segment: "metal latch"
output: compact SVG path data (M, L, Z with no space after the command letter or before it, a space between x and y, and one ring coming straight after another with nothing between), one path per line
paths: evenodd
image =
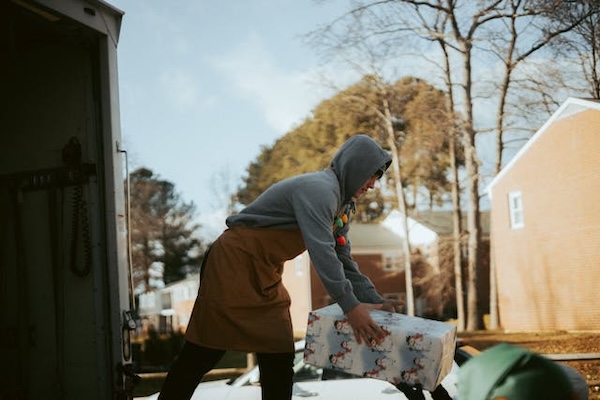
M128 311L123 311L123 320L124 318L123 328L126 328L131 331L135 331L137 327L137 325L132 312L131 310L126 310Z

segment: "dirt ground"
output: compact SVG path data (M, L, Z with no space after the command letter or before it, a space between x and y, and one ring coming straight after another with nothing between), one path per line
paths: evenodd
M542 354L567 354L590 353L600 353L600 332L575 333L562 331L556 332L532 333L509 333L489 331L472 333L459 333L459 339L463 344L467 344L477 349L482 350L501 342L507 342L522 346ZM600 359L598 360L566 361L564 363L578 370L587 381L590 389L589 394L589 400L600 400Z

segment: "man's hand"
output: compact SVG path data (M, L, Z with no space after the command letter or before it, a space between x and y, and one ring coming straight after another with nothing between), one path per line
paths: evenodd
M375 346L384 336L384 332L379 325L374 322L369 313L369 310L376 309L382 309L383 304L375 304L361 303L350 310L347 314L348 320L353 329L354 334L358 344L360 344L364 341L368 346Z

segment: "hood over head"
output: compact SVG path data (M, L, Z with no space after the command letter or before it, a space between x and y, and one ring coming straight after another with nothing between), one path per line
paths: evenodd
M331 165L339 181L341 190L341 194L343 202L348 202L360 187L371 177L375 175L381 175L389 166L392 160L390 154L386 151L374 140L370 137L364 134L359 134L351 137L341 146L332 160Z

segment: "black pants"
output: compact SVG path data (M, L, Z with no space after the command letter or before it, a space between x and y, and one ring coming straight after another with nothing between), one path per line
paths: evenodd
M182 350L170 369L159 396L159 400L189 400L197 386L207 372L214 368L226 351L212 349L185 342ZM294 353L257 353L257 360L260 372L262 395L262 400L290 400L292 395Z
M412 386L404 383L396 385L396 387L405 394L408 400L425 400L421 385ZM440 383L434 391L430 392L433 400L452 400L452 399L444 387Z

